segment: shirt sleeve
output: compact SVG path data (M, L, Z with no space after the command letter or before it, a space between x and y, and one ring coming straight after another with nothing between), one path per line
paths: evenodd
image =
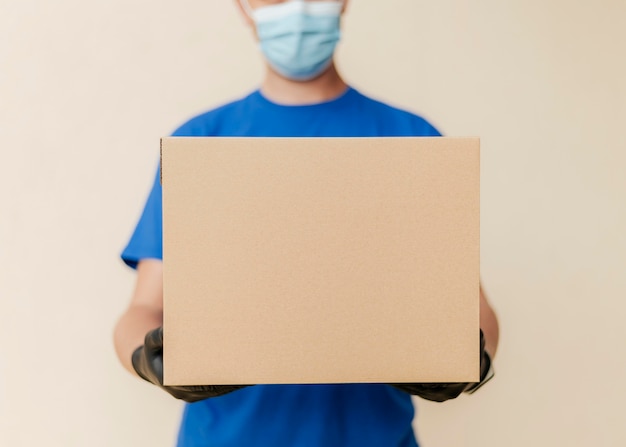
M425 119L417 115L414 123L413 128L414 136L433 137L438 137L443 135L435 126Z
M139 261L143 259L163 259L162 222L162 189L160 181L160 165L157 170L153 185L144 207L142 214L132 235L121 255L123 261L132 268L136 268ZM198 116L186 122L173 132L171 136L207 136L212 134L213 113L209 112Z
M132 235L127 245L121 255L123 261L132 268L136 268L139 261L147 258L158 259L162 259L162 191L160 181L160 166L157 171L153 185L140 218Z

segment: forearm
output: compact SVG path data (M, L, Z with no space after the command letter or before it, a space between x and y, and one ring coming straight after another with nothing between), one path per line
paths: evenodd
M114 343L116 352L119 359L123 366L130 372L136 375L131 362L132 354L137 347L143 345L146 334L150 331L162 325L162 311L143 305L131 305L121 317L115 326L114 335Z
M162 300L162 261L154 259L147 259L139 262L137 269L137 280L131 301L127 309L117 322L114 331L114 346L121 363L131 373L136 374L132 365L132 354L136 348L144 344L145 337L148 332L162 325L163 318L162 311L163 307Z
M497 317L486 296L481 285L480 292L480 326L483 332L485 339L485 349L492 360L495 356L499 340L499 326Z

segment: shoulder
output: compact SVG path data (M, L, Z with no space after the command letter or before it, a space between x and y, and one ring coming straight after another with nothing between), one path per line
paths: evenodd
M354 89L356 99L360 104L361 107L387 127L393 127L397 132L423 136L441 136L441 134L435 126L423 117L415 113L365 95Z
M246 96L199 114L186 121L173 132L171 136L210 136L219 135L224 124L232 121L234 117L239 117L245 114L245 110L249 107L249 103L254 100L258 92L254 92Z

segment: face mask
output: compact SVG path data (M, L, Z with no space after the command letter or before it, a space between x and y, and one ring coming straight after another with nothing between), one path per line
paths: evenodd
M343 5L343 1L313 1L293 0L283 3L259 8L251 12L251 16L255 22L261 49L267 61L276 72L289 79L304 81L312 79L324 72L331 64L334 51L340 36L340 16Z

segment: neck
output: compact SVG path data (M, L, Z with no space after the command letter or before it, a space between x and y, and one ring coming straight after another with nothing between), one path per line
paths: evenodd
M309 81L295 81L284 78L269 67L266 69L266 76L262 84L261 89L264 96L270 100L277 103L287 105L300 105L320 103L328 101L338 97L346 90L347 86L337 71L334 62L321 76Z

